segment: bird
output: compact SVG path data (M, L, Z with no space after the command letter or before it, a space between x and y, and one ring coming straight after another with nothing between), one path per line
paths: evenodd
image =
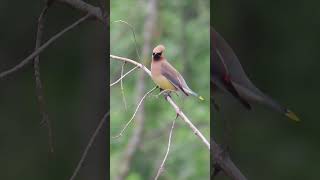
M270 97L265 94L256 87L251 81L246 74L233 50L218 32L216 32L214 28L211 27L210 31L211 35L211 43L212 43L210 55L211 55L211 78L212 92L213 96L218 92L227 92L230 94L248 110L252 109L253 103L259 103L268 107L278 112L295 121L300 121L299 117L293 112L287 108L281 105ZM219 107L214 100L214 96L213 99L214 107Z
M152 54L151 69L151 78L160 89L162 91L164 90L169 92L172 91L177 92L175 91L180 91L186 95L187 96L192 95L196 97L201 100L204 100L204 98L193 91L189 88L186 82L182 76L167 60L164 56L165 46L160 44L156 46L153 50Z

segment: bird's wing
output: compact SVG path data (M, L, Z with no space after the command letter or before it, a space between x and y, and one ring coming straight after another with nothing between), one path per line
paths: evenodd
M212 28L211 31L211 36L213 44L213 50L211 54L214 60L212 63L212 68L214 77L215 76L222 76L226 74L230 77L231 81L235 82L235 83L239 84L245 88L249 89L262 96L262 92L255 87L248 77L244 71L242 66L239 61L233 50L223 38L223 37Z
M240 97L240 101L246 106L246 101L253 101L267 104L280 112L284 109L281 105L274 101L259 90L250 80L247 76L242 67L237 57L232 49L219 33L217 33L212 27L211 31L211 35L213 46L211 54L213 58L212 66L211 66L213 73L213 78L217 85L221 88L221 84L224 89L226 89L233 94L236 98ZM229 79L232 85L232 88L224 87L226 86L225 81L221 82L221 78L222 80Z
M239 61L231 47L228 44L212 27L211 29L211 40L212 44L211 57L213 58L213 62L211 62L212 76L213 81L219 88L226 89L229 91L232 89L233 93L231 92L236 98L241 97L240 101L246 100L242 103L246 103L247 100L254 101L264 104L281 113L283 113L288 117L299 122L299 118L291 111L260 91L250 80L244 71ZM224 81L220 80L225 78L230 80L232 87L228 89ZM235 92L239 95L234 94Z
M187 94L184 88L188 88L189 89L185 81L178 71L170 64L166 61L165 61L161 64L161 68L160 70L161 74L169 80L176 88L181 90L182 92L188 96L188 92Z
M212 77L213 83L217 85L220 88L224 90L229 92L244 105L247 109L251 109L250 104L241 95L238 91L234 85L234 82L240 82L239 85L242 82L251 85L255 88L246 76L238 60L233 51L219 34L213 29L211 29L211 33L212 43L213 46L211 52L211 56L213 59L212 63L211 61ZM240 68L240 70L237 70L236 67ZM244 78L244 81L240 80ZM236 81L239 80L241 81Z

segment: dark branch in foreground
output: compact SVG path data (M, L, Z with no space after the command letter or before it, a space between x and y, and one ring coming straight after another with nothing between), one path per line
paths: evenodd
M103 22L105 22L105 18L103 14L103 13L99 7L96 7L81 0L55 0L57 1L68 5L76 9L86 13L90 15Z
M39 55L37 55L34 60L34 73L36 86L36 90L37 98L41 115L42 115L42 119L41 124L43 124L47 126L48 130L48 138L50 151L52 152L54 151L53 142L53 137L51 124L46 108L43 90L43 86L41 81L39 61L40 61ZM35 51L37 51L41 44L43 36L44 25L47 12L49 5L46 4L41 13L38 20L38 27L37 31L36 44Z
M108 116L109 116L109 112L106 112L98 125L95 131L91 137L83 153L79 162L78 162L77 166L74 171L70 179L68 180L74 180L76 177L84 161L87 156L88 151L89 151L93 144L95 139L96 139L96 137L101 129L103 125L106 121Z
M21 61L19 64L12 68L1 73L0 74L0 79L15 72L19 70L28 64L37 56L50 45L63 35L86 20L92 15L88 14L87 15L81 18L60 32L55 35L42 45L35 51L30 55Z
M234 180L247 180L247 179L242 173L239 169L233 162L230 157L228 153L223 150L215 141L214 139L211 140L212 150L212 154L215 168L218 168L218 171L215 172L217 172L220 170L224 172L227 176ZM215 174L211 175L214 176Z

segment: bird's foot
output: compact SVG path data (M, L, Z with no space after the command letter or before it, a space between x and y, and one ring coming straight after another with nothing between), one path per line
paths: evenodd
M170 91L166 91L166 90L162 92L158 95L163 94L164 94L164 98L167 99L167 97L168 97L172 98L170 94Z

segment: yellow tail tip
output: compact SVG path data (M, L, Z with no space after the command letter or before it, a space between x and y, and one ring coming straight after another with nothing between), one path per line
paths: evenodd
M198 98L203 101L205 99L201 96L198 97Z
M297 122L300 122L300 119L296 114L289 110L288 109L285 115L289 118Z

